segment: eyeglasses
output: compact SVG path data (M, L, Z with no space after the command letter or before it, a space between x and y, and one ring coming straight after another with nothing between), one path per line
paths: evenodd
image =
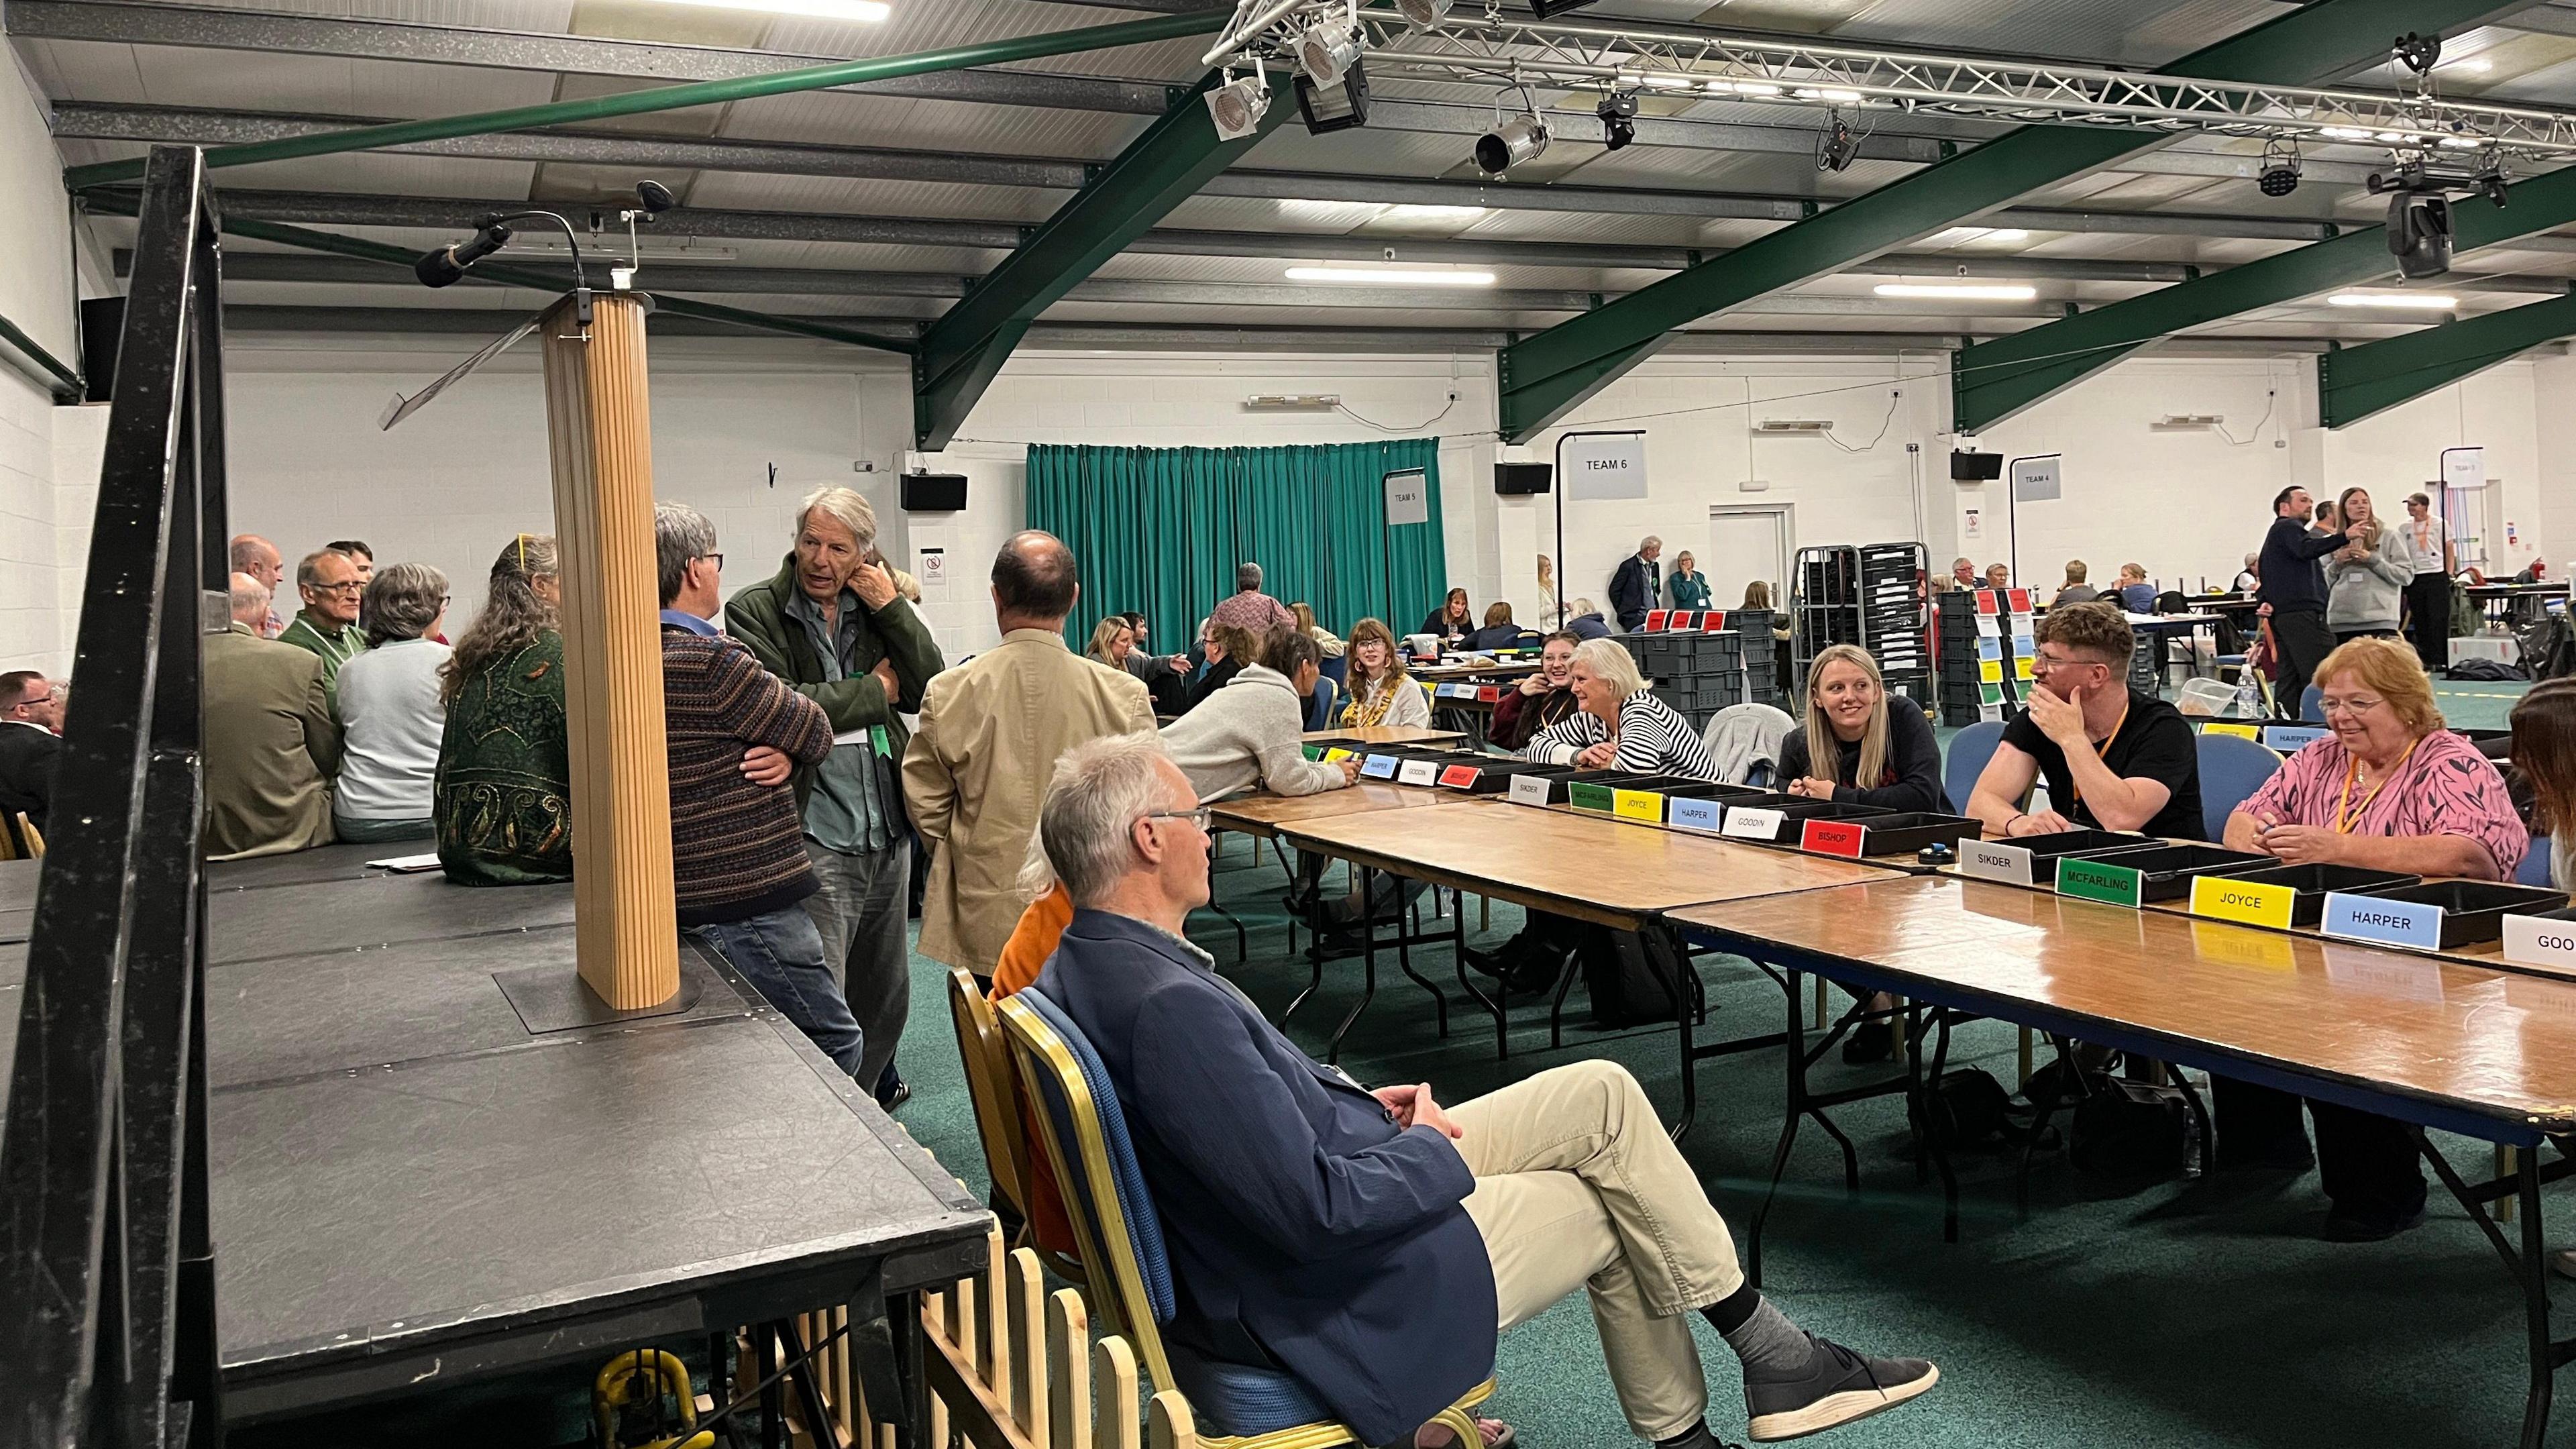
M304 586L315 592L329 594L339 594L355 592L362 592L366 585L361 580L352 580L334 584L315 584Z
M1201 806L1194 809L1181 811L1166 810L1146 812L1140 819L1188 819L1203 833L1209 830L1213 817L1212 807Z
M2044 651L2035 653L2033 660L2033 673L2041 673L2096 664L2100 661L2077 659L2062 655L2054 655Z
M719 551L695 556L698 558L710 561L720 572L723 568L725 555Z
M2329 718L2344 714L2362 715L2379 707L2386 702L2380 699L2362 698L2342 698L2326 697L2319 700L2319 711Z

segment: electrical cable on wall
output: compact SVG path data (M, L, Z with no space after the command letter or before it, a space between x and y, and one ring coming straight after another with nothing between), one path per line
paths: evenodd
M1825 440L1844 452L1854 454L1866 452L1874 448L1886 435L1902 395L1901 389L1891 389L1890 401L1879 430L1867 444L1854 445L1844 443L1829 431L1820 434Z
M2266 411L2254 426L2252 431L2245 439L2238 439L2228 432L2222 423L2212 424L2212 430L2231 446L2245 447L2258 440L2265 425L2272 419L2277 403L2277 388L2267 388L2267 404Z
M1365 425L1383 432L1396 433L1416 433L1435 424L1454 410L1461 394L1453 387L1447 395L1447 402L1441 410L1419 424L1407 426L1391 426L1377 422L1362 415L1338 401L1334 405L1335 410ZM1475 436L1473 433L1455 436Z

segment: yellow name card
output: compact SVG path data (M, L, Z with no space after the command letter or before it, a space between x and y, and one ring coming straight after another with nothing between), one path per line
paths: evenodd
M2205 876L2194 879L2190 906L2194 915L2275 929L2288 929L2292 924L2297 892L2294 887Z
M1331 763L1353 758L1353 753L1350 749L1336 747L1327 749L1323 757L1325 762Z
M2200 733L2232 735L2260 742L2258 727L2250 724L2232 723L2209 723L2202 726Z
M1651 823L1662 823L1665 797L1659 792L1616 788L1612 793L1612 812L1615 817Z

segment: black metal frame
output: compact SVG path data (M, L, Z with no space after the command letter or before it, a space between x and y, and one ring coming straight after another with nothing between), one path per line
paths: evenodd
M76 675L51 817L54 827L33 918L19 1040L0 1144L0 1362L9 1365L13 1406L0 1421L0 1445L218 1445L222 1432L208 1182L203 1000L205 896L201 871L200 678L203 630L229 618L214 602L228 590L218 219L198 149L162 146L150 152L82 607Z

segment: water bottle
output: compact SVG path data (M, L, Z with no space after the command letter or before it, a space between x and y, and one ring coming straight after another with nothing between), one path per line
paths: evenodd
M2251 669L2240 671L2240 682L2229 712L2241 718L2257 718L2262 712L2260 697Z

